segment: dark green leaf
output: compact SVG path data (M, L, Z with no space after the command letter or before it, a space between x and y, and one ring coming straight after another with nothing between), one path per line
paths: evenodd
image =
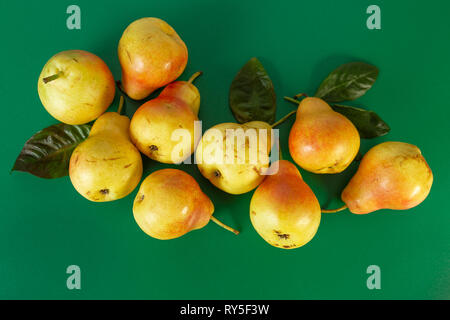
M323 99L328 102L338 102L354 100L364 95L373 85L378 75L378 68L374 66L361 62L353 62L342 65L330 73L320 86L315 95L315 96Z
M347 117L355 126L359 132L361 138L368 139L374 138L385 135L390 131L390 127L374 112L365 110L359 108L335 104L330 106L334 109L333 110Z
M87 124L83 125L71 125L60 123L46 128L33 135L25 144L14 165L12 170L28 172L39 177L46 178L56 178L68 175L70 157L75 147L87 138L89 134L91 126Z
M229 95L229 101L231 110L234 116L239 123L243 123L256 120L268 122L270 125L275 121L276 105L276 97L272 81L260 61L256 58L252 58L246 63L238 73L231 84Z

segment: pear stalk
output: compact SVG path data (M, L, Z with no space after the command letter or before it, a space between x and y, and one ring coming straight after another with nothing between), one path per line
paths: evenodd
M121 95L120 97L119 104L118 108L117 113L120 115L123 109L124 101L124 97Z
M297 107L298 107L301 101L295 99L290 97L285 96L284 99L297 105Z
M189 78L188 82L187 80L188 83L193 83L194 80L203 74L204 73L200 71L195 73Z
M217 224L222 227L229 231L234 233L234 234L238 235L240 232L226 225L217 219L213 216L212 215L210 219Z
M347 205L343 205L342 207L335 209L328 210L326 209L322 209L321 212L324 213L336 213L344 210L347 209Z
M295 94L294 99L298 99L303 97L307 97L309 96L305 93L300 93L296 95Z
M43 78L43 82L46 83L50 82L57 79L62 75L63 75L63 71L59 71L59 72L50 76Z
M290 112L289 113L279 120L270 126L273 128L281 124L285 121L292 115L296 113L296 110Z
M280 142L278 141L277 141L279 156L279 160L283 160L283 156Z

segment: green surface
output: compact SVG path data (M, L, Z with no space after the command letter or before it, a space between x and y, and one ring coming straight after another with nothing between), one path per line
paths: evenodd
M450 50L448 17L450 1L221 1L128 1L76 1L82 11L82 30L66 29L66 9L73 1L1 2L2 48L0 55L2 66L0 90L3 108L0 190L2 196L0 230L0 298L47 298L254 299L301 299L334 298L388 299L399 298L450 298L450 253L448 194L450 188L448 131L450 91ZM383 211L360 216L345 212L333 215L324 215L316 237L303 248L288 251L270 247L254 231L249 220L248 207L252 192L239 196L228 195L210 185L193 165L181 167L194 176L215 204L217 217L242 231L237 237L212 223L177 240L159 241L146 236L134 222L131 209L136 190L126 198L112 203L92 203L81 197L73 188L68 178L44 180L25 173L9 171L24 142L38 130L55 122L41 105L37 92L37 79L44 64L56 52L69 49L84 49L99 55L110 67L116 79L121 78L116 49L121 33L130 22L145 15L159 17L169 22L178 32L189 48L189 63L181 79L186 79L195 71L201 70L205 73L196 83L202 95L200 114L205 129L215 124L233 120L228 104L228 88L237 71L252 55L259 58L272 78L278 97L277 120L292 109L292 105L282 100L282 96L305 92L313 94L323 78L338 65L355 60L362 60L379 66L380 75L373 88L353 105L375 110L393 129L387 136L362 142L363 153L377 143L388 140L405 141L419 146L433 171L435 180L429 197L418 207L404 212ZM302 171L305 180L314 191L323 207L338 207L338 194L357 167L352 166L341 175L319 176ZM365 9L371 4L381 5L382 30L367 30ZM81 290L67 290L65 268L72 264L81 266ZM368 290L366 268L373 264L381 267L381 290ZM282 149L288 158L287 138L293 118L281 126ZM146 160L144 176L167 166ZM128 104L126 112L131 115L134 107ZM112 107L117 109L117 97Z

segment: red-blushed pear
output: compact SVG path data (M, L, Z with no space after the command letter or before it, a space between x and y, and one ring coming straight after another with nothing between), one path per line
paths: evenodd
M98 56L83 50L70 50L61 52L53 56L45 65L39 77L38 84L38 91L41 102L47 111L57 120L67 124L75 125L87 123L94 120L104 113L113 101L115 94L115 84L113 76L108 67Z
M203 193L195 179L185 172L177 169L163 169L154 172L147 177L142 183L134 201L133 209L134 217L138 225L145 233L154 238L164 240L177 238L185 234L190 231L202 228L211 220L228 230L238 234L239 232L225 225L212 216L214 210L214 206L210 199Z
M200 94L198 90L191 82L202 73L197 72L187 81L177 81L172 83L165 87L158 97L147 102L138 108L132 118L130 126L130 135L133 142L142 153L154 160L165 163L180 163L193 153L196 145L194 130L194 122L198 120L198 114L200 103Z
M171 26L161 19L155 18L142 18L135 21L128 26L121 37L118 48L119 59L122 69L122 84L125 92L133 99L139 100L143 99L157 89L166 85L177 79L182 73L186 66L188 58L188 51L186 45Z
M296 120L291 129L289 137L289 147L290 153L294 161L305 170L315 173L323 174L328 173L339 173L346 169L353 160L357 154L360 146L360 137L358 132L352 122L342 115L334 111L326 102L319 98L313 97L307 97L302 100L299 105L297 111Z
M250 205L250 215L251 221L255 229L262 238L273 246L285 249L292 249L300 247L306 244L313 238L317 231L321 220L321 210L320 205L313 192L303 180L301 175L295 165L285 160L281 160L276 163L272 164L271 169L279 165L278 172L272 175L268 175L265 179L258 187L254 193Z
M384 142L370 149L364 156L356 173L352 178L342 193L342 199L352 213L359 214L369 213L381 209L387 209L402 210L414 207L421 203L429 195L433 180L433 176L430 168L421 153L418 147L411 144L400 142Z

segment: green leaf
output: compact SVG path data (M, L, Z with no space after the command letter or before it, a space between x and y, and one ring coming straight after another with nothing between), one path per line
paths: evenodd
M272 81L260 61L256 58L251 58L241 69L231 83L229 95L229 102L231 110L234 116L239 123L243 123L256 120L268 122L270 125L275 121L276 111L276 97Z
M28 172L38 177L51 179L68 175L70 157L76 146L87 138L89 134L91 126L87 124L83 125L71 125L60 123L46 128L33 135L25 144L14 164L12 171L19 171Z
M331 106L333 110L347 117L355 126L359 132L361 138L368 139L374 138L385 135L390 131L390 127L373 111L369 111L354 107L335 104Z
M328 102L338 102L354 100L364 95L372 86L377 78L379 72L377 67L361 62L353 62L342 65L330 73L320 86L315 95L315 96L323 99Z

